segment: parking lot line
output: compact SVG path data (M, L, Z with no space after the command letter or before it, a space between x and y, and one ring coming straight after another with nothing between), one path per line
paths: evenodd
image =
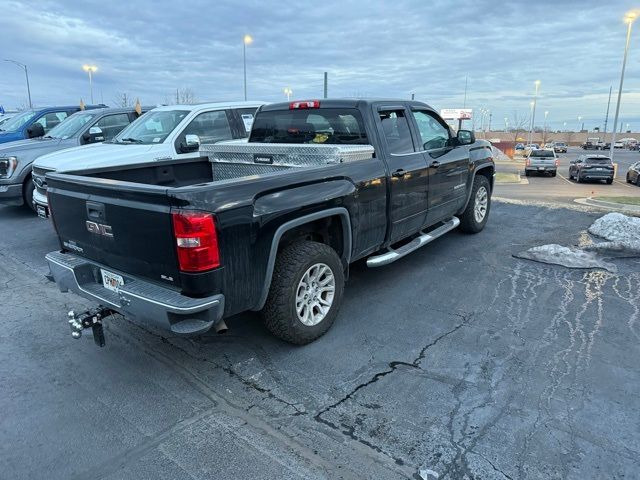
M622 182L614 179L614 182L624 186L628 188L633 188L633 186L625 182Z
M562 175L558 173L557 175L561 178L568 183L572 185L574 185L574 183L569 180Z

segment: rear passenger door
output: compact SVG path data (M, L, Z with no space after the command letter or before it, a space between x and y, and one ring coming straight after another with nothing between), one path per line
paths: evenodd
M378 131L385 151L385 159L389 169L390 197L389 205L390 227L390 240L394 242L415 233L424 225L427 212L428 173L425 158L416 148L416 144L409 123L409 117L411 113L405 106L379 105L376 112L376 119Z
M431 225L439 221L450 218L461 208L466 198L468 178L470 170L469 151L467 146L455 146L452 141L449 127L438 115L428 109L412 109L412 114L420 139L420 150L428 167L428 179L429 191L427 223Z
M45 136L53 128L66 119L70 114L66 111L57 111L55 112L50 112L43 115L34 123L40 123L43 127Z

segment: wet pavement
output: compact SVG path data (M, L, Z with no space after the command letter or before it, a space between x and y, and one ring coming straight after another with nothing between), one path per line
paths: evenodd
M0 234L4 247L0 255L0 302L1 308L0 347L0 477L15 479L128 479L417 478L428 469L447 479L636 478L640 462L640 258L613 259L618 273L595 270L574 270L515 258L511 255L541 244L575 245L589 240L584 231L599 215L564 209L494 203L487 229L476 236L453 232L384 269L368 269L362 261L353 266L339 317L327 335L306 347L294 347L272 338L253 313L231 318L227 335L210 334L194 339L179 338L118 317L106 324L107 347L99 350L88 335L77 341L71 338L64 314L89 304L71 294L62 294L41 276L46 272L43 254L58 247L50 224L17 209L0 208Z

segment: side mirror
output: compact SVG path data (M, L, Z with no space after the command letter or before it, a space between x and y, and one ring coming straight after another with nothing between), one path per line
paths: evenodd
M26 130L28 138L35 138L44 136L45 133L44 128L41 124L37 122L33 124Z
M182 153L194 152L198 150L200 146L199 136L194 134L186 134L184 142L180 144L180 149Z
M475 143L475 136L473 131L467 130L458 130L457 135L458 144L461 145L470 145L474 143Z
M105 139L103 132L100 127L94 126L90 127L89 131L85 133L82 137L85 143L94 143L103 142Z

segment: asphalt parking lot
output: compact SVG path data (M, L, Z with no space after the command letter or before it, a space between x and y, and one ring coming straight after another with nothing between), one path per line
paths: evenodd
M569 210L494 203L487 229L474 237L453 232L402 260L382 269L368 269L363 263L353 266L340 316L328 334L306 347L295 347L272 338L253 313L231 318L229 333L190 339L173 337L119 317L106 324L107 347L97 348L89 336L73 341L66 323L66 311L87 305L81 298L61 293L45 279L44 253L58 248L51 225L20 208L1 208L0 297L2 308L0 363L0 473L6 479L126 479L419 478L462 479L635 478L640 468L640 260L631 258L615 260L619 273L569 269L512 258L512 254L545 243L575 244L586 241L585 229L600 215ZM560 178L539 181L564 182Z
M584 153L593 154L608 154L608 152L594 151L586 151L576 147L570 147L566 154L558 154L560 161L560 166L556 178L546 174L534 174L528 177L524 175L524 163L520 157L515 157L515 162L503 163L499 164L497 169L506 173L519 173L526 184L506 184L498 185L495 192L496 196L527 201L548 201L569 204L574 204L574 198L581 198L603 196L640 196L640 187L626 183L625 175L630 165L640 160L640 155L639 151L615 150L614 160L618 165L616 177L613 184L609 185L601 181L591 181L579 184L574 180L569 180L569 162Z

